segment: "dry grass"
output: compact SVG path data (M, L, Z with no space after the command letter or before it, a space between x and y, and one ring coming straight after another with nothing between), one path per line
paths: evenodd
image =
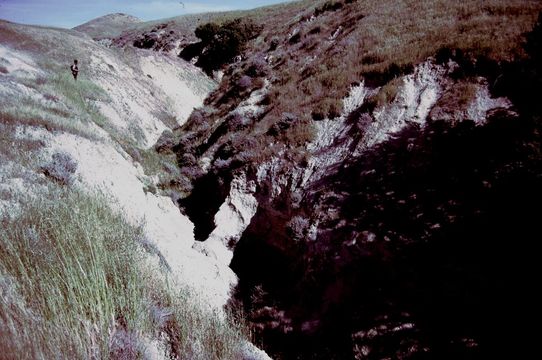
M266 76L272 85L265 102L266 112L257 122L252 131L244 129L242 136L262 136L279 121L284 113L292 113L303 123L338 116L342 109L342 101L352 84L365 80L366 85L373 87L385 86L371 100L375 106L380 106L393 100L396 94L398 77L412 71L413 67L444 48L461 49L467 58L483 57L495 61L506 61L523 56L522 44L523 34L531 29L542 6L539 1L503 0L452 2L441 0L386 0L378 2L366 0L336 1L300 1L250 11L244 14L265 27L261 35L250 43L243 60L228 67L221 85L207 101L207 105L213 108L200 129L191 129L198 135L211 133L209 129L216 129L228 112L250 94L229 96L240 78L248 74L247 70L255 59L266 57L270 70ZM282 139L268 139L268 144L275 140L288 141L298 136L283 136ZM252 75L253 80L261 77ZM267 150L265 144L260 150ZM294 139L293 145L300 143Z
M0 114L0 162L13 162L23 166L30 168L34 167L36 155L43 146L44 145L42 141L29 139L20 138L15 135L17 123L7 122L5 118Z
M532 28L538 12L542 7L541 3L536 1L483 1L453 2L437 0L415 1L383 1L379 2L358 0L337 10L324 12L310 22L306 20L316 12L311 8L304 11L299 19L297 14L284 15L282 21L291 25L282 27L269 24L262 36L266 41L253 51L266 51L272 38L279 38L281 43L275 51L268 52L275 58L278 93L274 109L268 116L276 116L283 111L295 111L299 113L311 113L306 109L322 103L336 101L344 97L350 84L361 80L375 78L379 86L405 70L433 55L442 47L460 48L470 57L484 56L496 60L510 60L523 54L521 44L523 34ZM297 28L301 36L298 42L292 45L288 41L288 36Z
M403 78L395 78L380 88L376 94L370 98L366 99L365 103L367 104L368 108L378 108L386 105L391 103L396 97L399 89L403 82Z

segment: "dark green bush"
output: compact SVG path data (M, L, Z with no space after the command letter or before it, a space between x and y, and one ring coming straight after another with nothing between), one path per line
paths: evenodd
M337 1L329 0L320 7L316 8L314 13L316 17L328 11L335 11L341 9L344 5L344 3L342 2Z
M220 69L223 65L230 62L242 52L247 42L257 36L262 31L262 26L255 24L251 19L241 19L239 18L220 25L213 23L209 23L199 26L195 31L195 35L202 40L198 43L190 45L181 52L180 56L186 60L190 60L196 56L200 56L196 65L202 68L206 73L210 75L212 71Z
M208 23L198 26L195 31L195 35L203 42L210 42L213 38L219 31L221 26L215 23Z

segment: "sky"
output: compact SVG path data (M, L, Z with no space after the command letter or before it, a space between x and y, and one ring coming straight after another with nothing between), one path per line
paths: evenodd
M135 16L143 20L152 20L178 16L183 14L214 11L223 11L241 9L248 9L282 2L286 0L193 0L189 1L169 0L36 0L0 0L0 19L26 24L56 26L56 27L71 28L103 15L120 12Z

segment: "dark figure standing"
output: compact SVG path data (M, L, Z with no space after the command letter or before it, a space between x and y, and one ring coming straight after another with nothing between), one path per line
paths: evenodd
M76 81L77 79L77 78L79 70L78 65L78 60L74 60L74 62L71 66L70 68L73 76Z

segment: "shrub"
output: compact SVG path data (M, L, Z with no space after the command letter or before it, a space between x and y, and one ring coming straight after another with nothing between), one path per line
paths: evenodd
M154 147L154 148L158 153L167 152L171 152L176 143L176 140L173 134L170 130L164 130L163 132L157 141Z
M298 146L302 146L309 142L313 141L316 136L316 131L313 125L310 121L298 121L290 127L284 134L284 138L287 144L295 147Z
M301 216L296 215L287 223L286 228L287 233L293 240L298 241L304 239L307 235L308 230L310 225L309 220Z
M311 115L313 120L322 120L325 118L333 119L340 116L340 112L341 108L340 104L340 100L331 98L322 98L316 105L312 110Z
M229 130L232 131L239 131L245 128L249 125L251 124L251 119L245 116L238 113L235 113L228 117L227 121Z
M372 87L376 87L384 85L395 78L412 73L414 70L414 66L411 64L407 64L399 65L395 63L392 63L384 69L380 71L375 71L365 72L364 75L366 85Z
M337 1L329 0L320 7L316 8L314 14L316 16L318 16L328 11L335 11L340 9L344 6L343 2Z
M202 42L198 42L196 43L190 44L183 48L179 55L181 58L187 61L191 61L194 58L200 55L205 47L205 44Z
M378 92L373 96L367 99L366 102L365 107L369 109L373 109L381 107L389 104L394 101L403 82L403 78L395 78L380 88Z
M384 61L380 56L373 54L370 54L363 56L361 64L368 65L377 64Z
M195 34L202 42L207 43L211 42L215 36L216 35L217 35L220 29L220 25L219 25L215 23L207 23L197 27L195 31Z
M267 134L275 137L287 131L292 125L298 121L298 119L296 115L289 113L283 113L280 120L271 126L268 131Z
M156 43L157 42L159 37L156 33L151 33L149 34L145 34L140 37L133 42L133 46L138 48L147 49L153 48L153 47Z
M252 80L250 76L244 75L238 80L237 84L239 88L244 90L249 88L252 84Z
M299 42L301 38L301 33L299 32L297 32L291 36L288 41L291 45L295 44Z
M201 41L187 48L179 55L187 60L199 55L196 65L200 67L210 76L213 71L218 69L225 64L230 62L238 55L242 52L246 43L257 36L263 28L249 19L236 19L220 25L214 23L210 23L202 25L197 28L195 33Z
M273 51L277 49L277 48L280 43L280 41L278 37L273 37L271 40L269 48L268 52L269 51Z
M70 154L63 152L58 152L52 155L52 161L48 164L42 167L42 170L45 175L63 185L70 185L73 181L73 176L77 168L77 163L73 159Z
M260 56L255 56L251 61L246 71L246 74L252 77L261 77L266 76L269 72L269 68L267 62L263 56L264 55L258 55Z
M311 29L308 33L311 34L317 34L321 32L321 27L319 26L315 26L315 27Z

